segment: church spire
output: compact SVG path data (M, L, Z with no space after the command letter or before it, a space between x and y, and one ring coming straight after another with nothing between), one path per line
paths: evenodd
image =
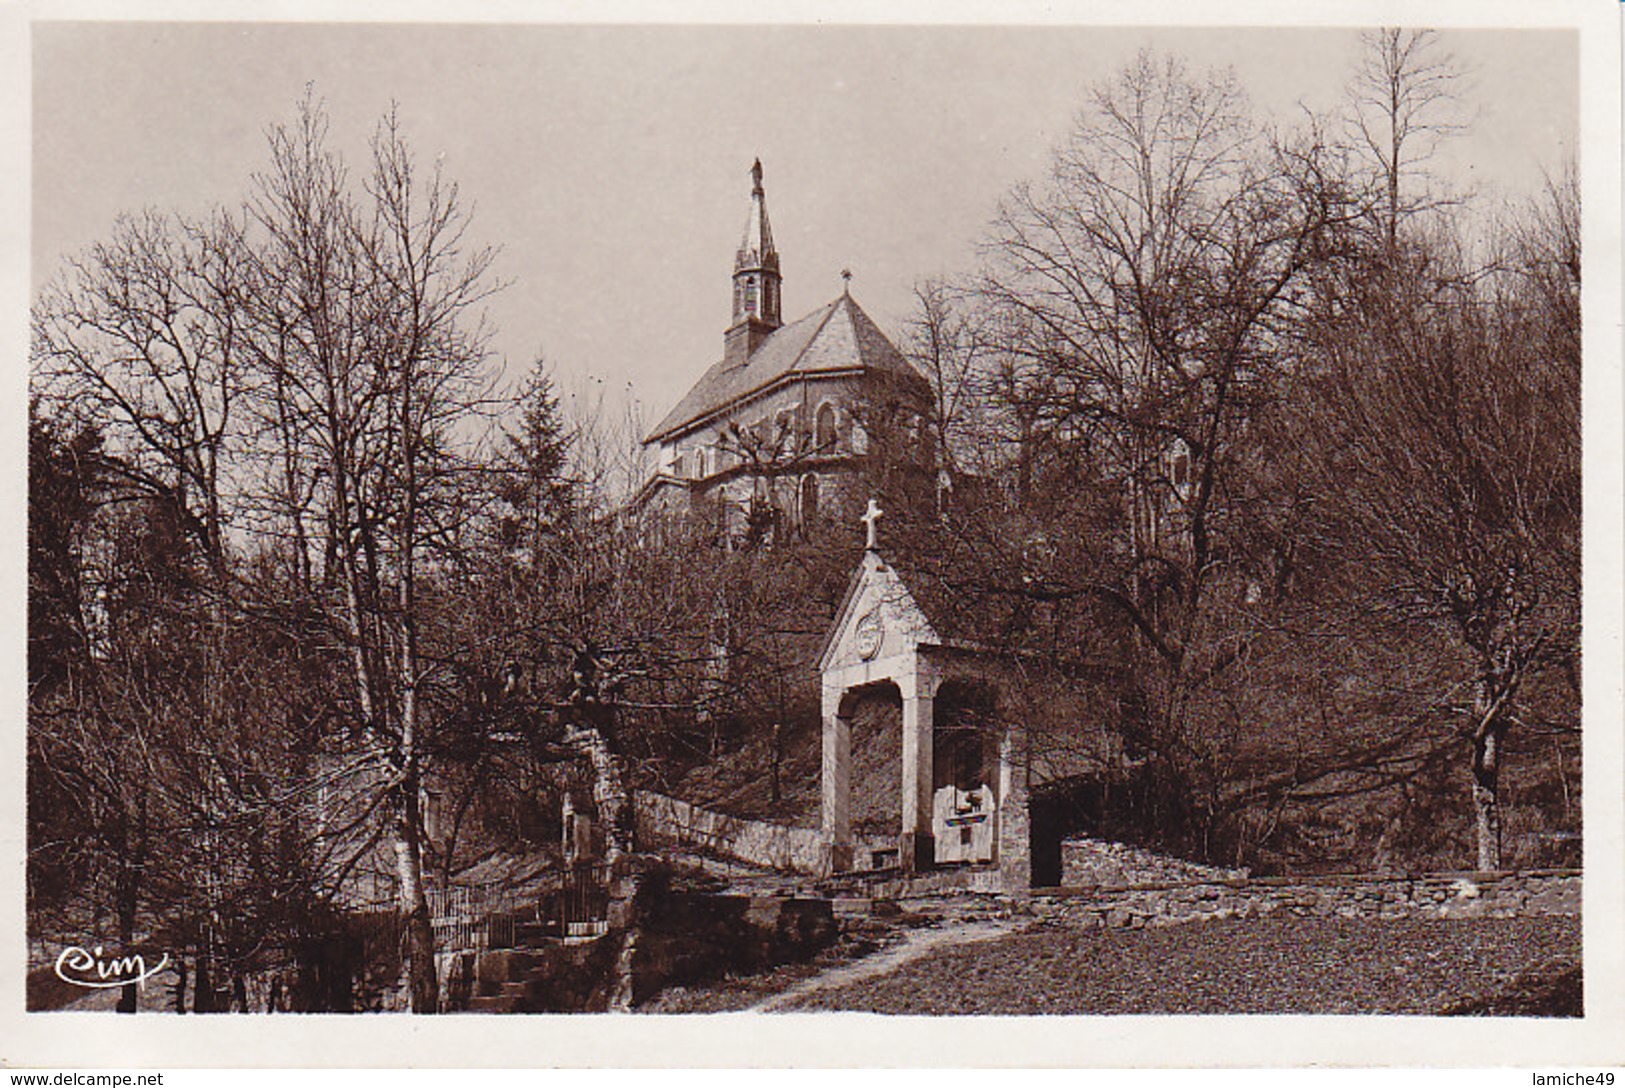
M750 213L736 258L733 276L733 319L725 340L725 356L730 363L743 363L769 335L782 324L780 258L774 244L765 201L762 166L758 158L751 168L752 188Z

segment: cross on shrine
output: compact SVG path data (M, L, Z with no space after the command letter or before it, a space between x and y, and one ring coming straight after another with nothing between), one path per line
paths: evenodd
M868 503L866 512L860 519L866 524L867 534L866 549L871 551L878 550L878 521L884 513L875 499L871 498Z

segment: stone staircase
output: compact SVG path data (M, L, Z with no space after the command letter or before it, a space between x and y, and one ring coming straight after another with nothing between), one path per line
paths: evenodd
M905 878L907 874L899 867L889 867L876 869L847 871L830 875L809 883L816 894L834 900L856 897L871 897L874 888L892 883Z
M488 952L479 957L475 996L471 998L467 1011L477 1013L514 1013L527 1011L528 1007L540 1003L542 995L539 991L545 982L537 976L546 958L541 954L530 950L516 949Z
M651 999L667 986L705 984L728 973L755 973L783 963L808 959L836 938L838 929L830 899L778 895L760 896L657 890L641 898L628 929L626 915L604 934L560 938L534 926L520 927L513 948L486 951L474 957L466 1011L484 1013L542 1013L597 1012L629 1008Z
M608 1010L612 971L608 971L620 943L608 933L584 938L543 937L533 933L520 935L525 946L485 952L476 959L474 991L466 1011L473 1013L555 1013Z

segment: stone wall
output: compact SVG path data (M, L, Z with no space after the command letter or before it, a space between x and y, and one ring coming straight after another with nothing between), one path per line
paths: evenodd
M637 952L633 965L629 1005L641 1005L667 987L700 985L727 974L752 974L781 964L807 960L833 941L838 931L829 900L793 897L666 893L651 901L641 921Z
M838 930L829 900L780 896L744 896L672 891L667 882L671 874L657 866L642 874L623 926L603 935L580 940L538 939L518 948L452 954L438 958L445 1011L552 1013L621 1011L645 1003L667 987L705 984L725 974L747 974L810 958L836 938Z
M1061 883L1063 887L1122 886L1130 885L1183 883L1197 881L1246 879L1248 871L1211 867L1155 853L1125 844L1075 835L1061 843L1062 870Z
M819 830L745 819L710 810L652 791L638 790L633 797L639 843L675 845L776 870L820 875L825 867L825 845ZM896 836L855 838L855 854L860 866L877 851L897 851Z
M1298 915L1356 918L1381 918L1419 915L1439 917L1498 917L1580 914L1582 877L1579 870L1540 870L1511 873L1470 872L1391 876L1366 875L1307 878L1263 878L1067 888L1035 894L1032 908L1039 917L1069 924L1138 928L1217 918L1257 916L1279 910Z

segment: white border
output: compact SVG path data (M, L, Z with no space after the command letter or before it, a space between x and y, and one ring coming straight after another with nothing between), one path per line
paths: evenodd
M1620 10L1607 0L1556 2L1327 2L1145 3L1098 6L1030 0L993 7L979 3L764 2L709 0L676 13L635 0L581 3L490 0L471 6L437 2L228 4L183 0L130 5L100 0L0 4L0 196L0 299L0 358L9 359L12 415L0 431L9 517L0 529L15 606L0 661L7 727L0 771L0 863L8 877L0 923L0 1067L381 1067L954 1066L1219 1067L1298 1066L1531 1066L1566 1069L1625 1060L1625 958L1621 939L1625 842L1621 824L1622 746L1621 446ZM924 1019L847 1014L680 1017L177 1017L23 1013L23 918L24 492L28 274L30 22L37 20L333 20L426 22L979 23L1142 25L1298 25L1573 26L1581 30L1581 161L1585 200L1585 653L1586 1017L1580 1021L1450 1020L1409 1017L1119 1017Z

